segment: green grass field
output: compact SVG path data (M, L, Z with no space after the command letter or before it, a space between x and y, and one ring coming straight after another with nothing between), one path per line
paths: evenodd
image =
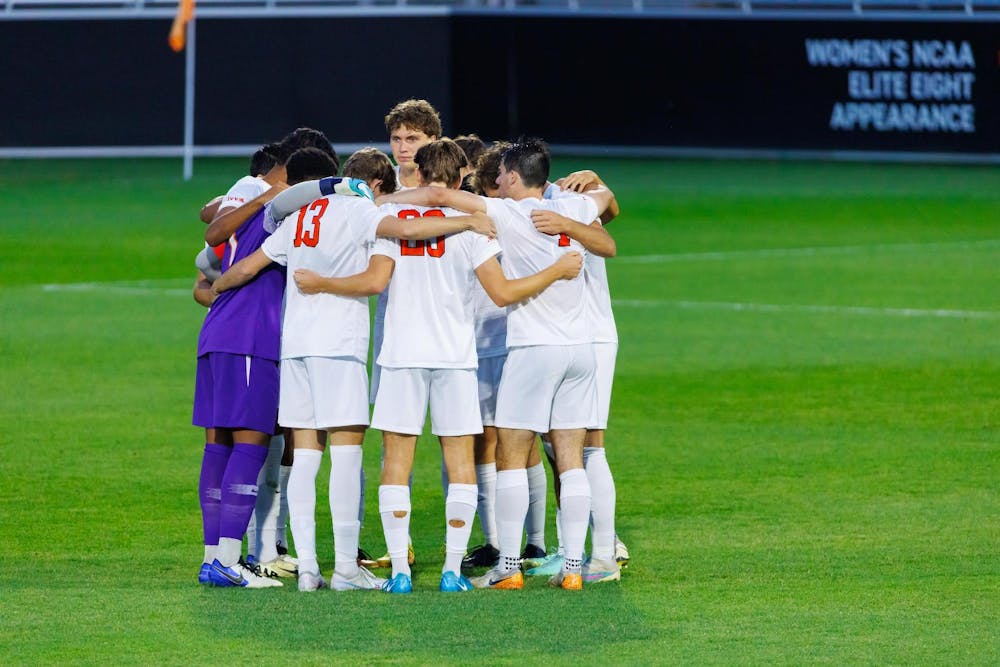
M414 485L415 594L401 599L384 595L206 589L194 583L202 554L197 483L203 440L190 421L195 345L204 311L189 297L200 240L199 206L242 174L244 161L199 161L193 182L181 181L179 161L103 161L0 161L0 416L3 420L0 499L0 663L5 664L680 664L1000 664L1000 173L994 168L743 162L560 160L555 172L593 166L615 188L624 214L611 226L620 254L608 264L621 341L607 450L618 485L618 528L634 558L622 581L569 594L532 579L522 592L484 591L450 598L435 591L443 555L443 510L437 447L429 437L420 442ZM362 545L381 553L383 545L377 510L377 438L369 434L365 457L369 485ZM323 484L318 497L321 560L328 575L333 556Z

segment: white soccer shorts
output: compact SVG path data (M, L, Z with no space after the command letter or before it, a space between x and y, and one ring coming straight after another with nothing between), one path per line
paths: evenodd
M354 358L340 357L304 357L291 359L283 359L280 364L279 423L282 427L327 430L338 427L369 424L368 382L365 364Z
M597 424L588 428L606 431L609 417L612 387L618 347L618 343L593 343L596 367L597 413Z
M422 433L429 402L430 408L432 433L439 436L457 436L478 434L483 432L478 402L476 369L444 369L392 368L382 367L380 384L371 422L373 428L396 433L418 435Z
M506 354L499 356L480 358L477 372L479 405L483 426L493 426L495 421L497 396L506 358Z
M543 345L514 348L509 351L498 394L495 424L500 428L523 429L544 433L552 429L590 428L598 422L594 348L590 343L578 345Z

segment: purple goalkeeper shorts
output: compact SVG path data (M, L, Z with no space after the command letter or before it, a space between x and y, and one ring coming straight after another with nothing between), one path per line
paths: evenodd
M194 399L193 424L200 427L250 430L270 434L275 431L279 396L279 362L258 357L216 352L206 354L198 358Z

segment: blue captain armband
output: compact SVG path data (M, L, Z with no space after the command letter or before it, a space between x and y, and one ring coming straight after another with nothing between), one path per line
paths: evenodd
M328 195L335 194L349 196L358 196L374 201L374 195L370 188L364 180L344 177L328 177L320 180L319 185L320 190L323 195Z

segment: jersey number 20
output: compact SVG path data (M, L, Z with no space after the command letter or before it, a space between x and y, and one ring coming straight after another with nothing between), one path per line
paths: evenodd
M435 239L424 241L425 240L414 241L400 240L401 256L422 256L427 255L438 259L445 253L445 236L439 236ZM396 216L402 219L410 219L422 217L445 217L444 213L437 209L430 209L422 214L414 209L407 209L399 212Z

